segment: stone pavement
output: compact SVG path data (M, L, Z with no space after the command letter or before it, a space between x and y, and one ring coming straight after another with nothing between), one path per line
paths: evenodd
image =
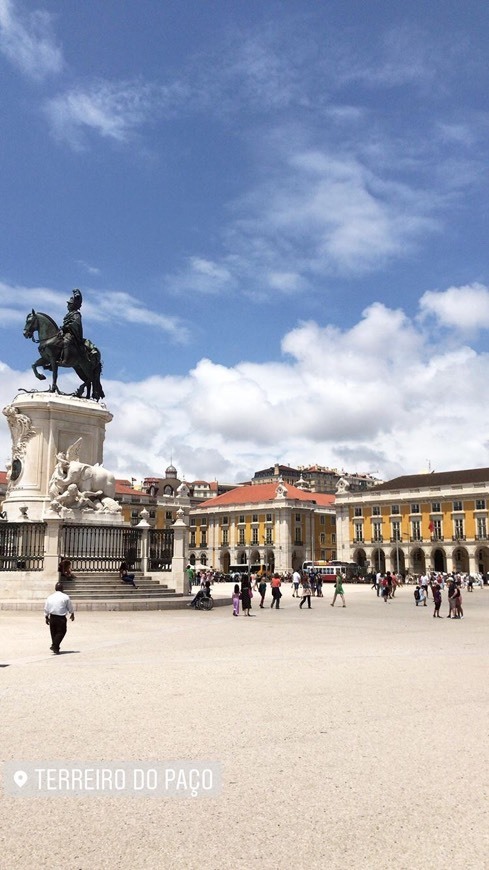
M487 685L489 657L489 588L464 595L465 620L433 620L432 607L414 608L413 588L400 589L395 600L384 604L367 586L346 586L347 608L330 608L331 588L322 600L313 599L311 611L301 610L286 587L280 611L259 608L254 597L253 618L232 618L230 606L203 612L80 613L69 629L58 658L49 652L49 633L41 613L0 611L0 673L1 725L3 760L84 762L216 760L223 764L223 787L218 797L186 799L129 797L6 797L3 788L0 828L0 867L5 868L61 868L69 870L180 868L200 870L226 868L315 868L367 870L481 870L489 864ZM442 613L447 613L445 592Z

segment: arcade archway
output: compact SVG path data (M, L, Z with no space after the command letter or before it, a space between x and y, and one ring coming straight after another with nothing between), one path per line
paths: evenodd
M367 559L365 551L363 549L359 549L354 551L353 557L353 561L358 565L363 568L367 566Z
M403 574L405 573L405 555L402 549L396 549L391 550L390 559L390 571L397 573L399 572Z
M381 573L385 573L386 567L385 555L384 551L380 549L375 549L372 554L372 560L374 569L376 573L380 571Z
M441 573L446 573L447 569L446 555L443 549L438 548L433 551L432 556L432 560L434 571Z
M426 560L424 552L421 548L416 548L411 551L411 568L414 574L426 574Z
M466 549L462 547L457 547L453 552L452 558L453 560L453 570L457 572L465 573L469 571L469 559L468 554Z
M477 569L480 573L486 574L489 570L489 548L484 546L479 548L476 552L475 557L475 561Z

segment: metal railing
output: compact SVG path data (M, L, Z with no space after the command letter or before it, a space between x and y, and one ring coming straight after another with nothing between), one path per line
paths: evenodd
M148 533L148 567L150 571L171 571L172 567L172 561L174 550L174 533L173 529L150 529Z
M45 523L30 523L10 523L0 524L0 571L42 571L44 566L44 555Z
M121 562L125 561L130 567L140 571L142 555L141 549L142 535L142 529L114 526L66 525L61 528L60 547L60 555L71 560L74 573L78 571L85 572L117 571Z
M145 551L144 537L147 533L147 568L151 571L171 572L174 551L174 529L146 529L116 526L95 526L70 524L61 526L59 544L59 557L70 559L74 572L91 573L117 571L122 560L138 572L146 567L143 555ZM25 522L21 523L0 523L0 571L42 571L44 567L46 523Z

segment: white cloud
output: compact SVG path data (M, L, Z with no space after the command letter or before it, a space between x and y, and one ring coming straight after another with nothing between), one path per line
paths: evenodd
M270 296L308 290L320 277L359 275L377 270L391 260L406 257L430 235L439 231L440 225L435 215L440 199L437 195L399 181L387 180L365 160L335 148L319 150L301 150L286 139L275 152L275 165L267 180L259 182L230 206L231 219L222 236L223 255L214 261L193 257L179 273L165 276L165 287L176 292L216 293L238 289L257 299L265 299Z
M153 87L137 82L119 82L99 81L85 88L81 85L68 92L62 93L51 99L45 105L45 111L50 121L54 135L59 139L68 141L71 146L77 149L84 147L86 132L97 132L102 137L124 143L150 115L154 97Z
M420 305L421 317L425 318L431 316L435 318L439 325L456 330L467 331L472 331L489 328L489 288L479 283L455 287L451 287L444 291L428 291L420 298Z
M90 83L80 83L70 90L62 92L45 102L44 111L50 122L53 134L61 141L65 141L77 151L86 147L88 134L97 134L103 138L123 144L132 141L143 125L172 116L177 108L188 101L188 88L178 81L165 85L145 81L141 79L121 81L100 79Z
M243 362L231 368L203 358L188 374L169 377L157 375L135 383L103 380L109 408L114 415L105 443L105 463L121 478L162 472L171 458L186 478L241 480L278 460L294 464L314 463L377 473L385 478L401 473L414 473L427 467L427 459L438 470L489 465L489 413L483 400L489 376L489 356L457 340L458 331L449 326L441 344L434 343L429 324L376 302L364 310L360 320L347 329L311 321L299 324L282 338L283 358L262 363ZM6 405L16 387L38 387L31 372L19 373L0 365L0 397ZM9 436L5 425L0 432L0 455L8 455Z
M34 79L42 79L48 75L61 72L63 65L63 57L61 48L57 44L52 28L52 16L47 12L38 10L22 15L12 0L0 0L0 50L12 64L18 68L27 76Z
M172 340L178 343L186 342L189 337L188 326L179 318L150 309L137 299L124 292L104 290L83 290L83 312L88 320L102 322L139 324L160 330L170 336ZM61 293L48 288L30 288L17 285L13 286L0 282L0 326L4 327L14 322L24 323L27 315L32 308L49 314L59 324L66 313L66 303L71 294L71 290Z
M76 264L83 268L89 275L97 276L101 274L100 268L91 265L83 260L80 259L76 261Z
M236 286L236 278L226 262L219 263L205 258L190 257L186 267L179 272L165 277L165 284L171 292L185 295L197 292L206 295L214 295L234 290Z

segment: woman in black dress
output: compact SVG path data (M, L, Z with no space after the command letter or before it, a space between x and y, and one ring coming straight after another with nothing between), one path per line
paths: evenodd
M250 612L251 606L251 589L249 577L248 575L242 575L241 582L241 600L243 612L243 616L251 616Z

